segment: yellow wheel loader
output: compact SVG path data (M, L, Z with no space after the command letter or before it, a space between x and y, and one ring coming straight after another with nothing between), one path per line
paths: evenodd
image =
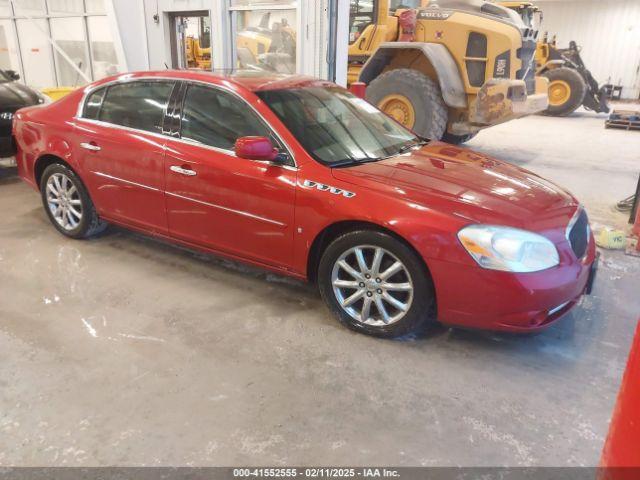
M273 22L270 27L271 12L267 12L262 16L259 26L248 26L237 32L237 39L238 67L244 69L256 69L272 71L282 73L295 73L296 43L296 34L284 17L280 22ZM212 65L211 56L211 47L202 48L199 38L188 35L185 39L185 55L188 68L193 69L211 70ZM206 44L210 45L208 31L203 31L201 22L200 38L205 39Z
M185 40L185 54L188 68L193 69L211 70L212 63L211 62L211 47L202 48L199 39L189 35Z
M604 89L600 87L597 81L586 67L580 55L580 49L574 41L570 42L569 48L561 49L557 47L555 36L550 42L547 33L538 43L535 57L537 74L546 77L549 81L549 108L542 113L552 116L566 116L572 113L581 106L598 113L609 113L608 99ZM542 11L531 2L523 1L501 1L497 3L514 11L520 15L524 23L531 28L538 28L542 21Z
M547 80L535 76L534 57L538 32L524 23L519 15L513 11L490 2L478 0L351 0L348 83L359 81L367 84L366 99L423 137L461 143L470 139L481 129L544 110L548 107Z
M270 27L271 12L266 12L261 18L260 24L256 27L248 26L237 32L237 43L238 59L240 68L253 69L251 68L264 69L281 73L295 73L296 43L296 36L295 31L283 17L279 22L273 22Z

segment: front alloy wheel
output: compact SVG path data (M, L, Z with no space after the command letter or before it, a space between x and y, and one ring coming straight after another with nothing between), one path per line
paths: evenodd
M335 262L332 273L333 292L341 306L354 320L373 326L381 326L393 324L401 320L410 309L413 298L413 285L410 274L404 264L396 257L384 248L368 245L362 245L350 249L343 253Z
M349 328L372 335L385 338L392 338L412 333L418 333L435 320L435 295L431 278L422 258L406 243L384 232L373 230L359 230L343 234L329 244L322 255L318 268L317 279L321 295L336 317Z

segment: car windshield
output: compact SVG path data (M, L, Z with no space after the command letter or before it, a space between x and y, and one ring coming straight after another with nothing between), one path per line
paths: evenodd
M0 83L5 83L10 82L13 80L2 70L0 70Z
M292 89L257 91L258 96L269 106L309 153L319 162L332 166L344 166L359 163L378 160L400 154L412 147L421 144L421 140L415 135L364 100L339 87L320 87L315 86Z

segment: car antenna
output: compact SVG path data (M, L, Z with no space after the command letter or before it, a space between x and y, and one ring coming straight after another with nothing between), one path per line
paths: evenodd
M166 62L164 62L165 67L168 71L169 68Z

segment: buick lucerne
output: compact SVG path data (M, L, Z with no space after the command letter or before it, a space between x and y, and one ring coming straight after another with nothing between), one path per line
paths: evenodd
M306 78L177 71L120 74L85 87L50 105L19 109L14 124L19 175L40 192L46 214L59 233L78 239L95 235L111 223L317 283L322 297L340 321L352 329L381 337L395 337L419 330L436 321L455 326L519 332L539 331L567 313L591 288L597 263L596 249L585 210L569 192L530 172L469 150L417 137L365 101L332 83Z

